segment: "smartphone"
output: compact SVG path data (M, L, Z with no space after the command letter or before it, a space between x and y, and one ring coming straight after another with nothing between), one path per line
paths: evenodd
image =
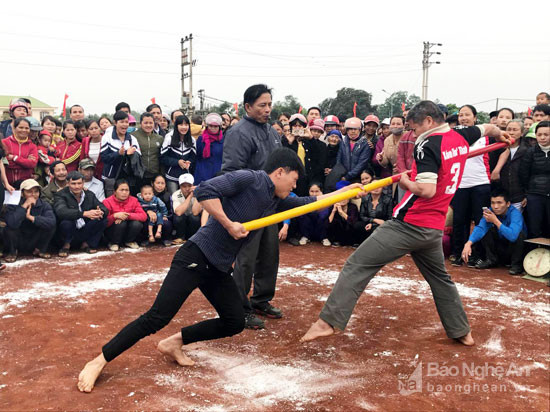
M487 207L482 207L483 212L491 210Z
M293 134L296 136L303 137L304 133L304 129L298 129L294 131L293 130Z

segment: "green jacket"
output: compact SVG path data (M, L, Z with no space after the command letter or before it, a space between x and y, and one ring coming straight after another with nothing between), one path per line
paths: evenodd
M54 194L60 190L62 190L55 183L55 179L52 179L48 185L41 191L41 198L48 203L53 206L54 200Z
M142 163L145 169L145 176L154 176L160 173L160 151L164 138L156 133L147 134L141 128L132 133L132 134L138 141L140 147L142 159Z

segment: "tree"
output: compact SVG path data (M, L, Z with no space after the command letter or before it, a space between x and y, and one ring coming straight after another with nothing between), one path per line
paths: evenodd
M403 102L406 107L412 107L422 99L414 94L409 95L407 91L398 91L393 93L386 99L384 103L378 106L377 114L381 120L390 117L394 115L402 115L402 108Z
M301 105L296 97L292 95L285 96L283 101L278 101L273 104L271 115L271 119L275 122L282 113L287 113L291 115L297 113Z
M459 108L456 104L452 103L448 103L450 104L446 104L446 106L448 110L448 115L451 115L455 113L458 113L459 109Z
M376 107L371 105L372 98L371 94L363 90L351 88L342 88L336 92L336 98L328 98L322 101L319 106L321 109L323 116L330 115L334 115L338 116L340 120L344 120L350 117L353 117L353 111L354 103L357 103L356 112L357 117L362 119L375 111Z

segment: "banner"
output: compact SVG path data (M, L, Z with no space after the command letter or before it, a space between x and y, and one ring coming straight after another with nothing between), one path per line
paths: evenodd
M156 104L156 100L154 96L152 99L151 97L151 102L152 104Z

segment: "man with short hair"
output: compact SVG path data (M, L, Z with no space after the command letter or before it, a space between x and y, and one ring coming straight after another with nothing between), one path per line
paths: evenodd
M144 169L144 174L138 187L151 183L155 176L160 175L160 153L164 138L160 135L154 132L155 123L153 114L147 112L140 115L140 127L135 131L131 133L136 139L141 150L142 162Z
M173 225L176 232L176 237L171 244L181 245L193 235L197 232L201 224L201 217L202 207L194 196L194 178L192 174L188 173L180 174L178 181L180 189L174 192L171 197L173 212Z
M491 195L491 208L484 208L482 219L472 232L462 251L462 259L467 263L472 251L472 247L476 242L481 242L481 246L485 251L486 260L477 262L475 266L478 269L487 269L502 264L512 264L509 271L510 275L521 275L523 271L522 261L523 257L523 241L527 234L527 228L521 212L511 205L508 194L504 189L496 189Z
M58 220L59 226L59 231L63 244L62 248L59 252L59 257L67 257L72 245L79 246L88 253L92 254L97 252L97 248L107 223L108 210L96 197L93 192L84 190L84 176L80 173L76 171L72 171L67 176L68 185L64 188L54 194L54 210Z
M70 119L74 121L75 122L79 120L83 120L85 117L85 115L83 107L77 104L74 105L70 107L69 113Z
M95 169L95 165L94 161L90 158L84 158L79 163L79 167L78 171L83 175L84 179L84 188L94 193L97 199L101 202L105 199L104 186L103 182L98 179L94 177Z
M54 200L54 194L60 190L67 186L67 170L65 164L61 161L54 161L49 167L50 173L52 177L49 183L42 192L41 197L47 202L53 206Z
M154 123L154 127L153 132L163 137L165 136L167 132L162 129L162 127L160 127L160 123L162 118L162 110L159 104L154 103L147 106L146 111L146 112L150 113L153 117Z
M474 345L467 318L455 285L446 271L442 246L442 236L449 204L460 182L467 157L469 145L485 135L510 143L508 134L491 125L474 126L456 130L450 129L438 107L432 101L421 101L410 110L407 120L411 129L417 134L411 177L402 172L399 184L406 190L405 198L394 208L393 219L381 226L365 241L356 250L347 260L330 295L323 308L318 319L302 338L303 342L334 334L335 327L344 331L356 304L369 282L382 267L409 253L430 286L439 315L448 337L456 339L466 345Z
M223 113L221 114L222 120L222 130L224 134L229 127L231 122L231 116L227 113Z
M546 121L550 120L550 105L546 104L539 104L534 107L533 112L533 121L536 122Z
M128 103L124 102L119 102L115 107L115 113L118 111L123 111L127 113L127 114L131 114L131 111L130 106Z
M307 112L307 118L308 126L314 119L321 118L322 118L321 113L321 111L319 107L313 106L314 107L310 107Z
M541 92L537 94L536 99L536 105L547 104L545 105L550 105L550 94L546 92Z
M247 248L243 248L237 256L233 276L241 294L246 318L246 327L250 329L260 329L265 327L265 323L254 315L254 311L264 316L274 318L282 318L282 310L272 306L270 302L274 296L278 269L279 255L278 225L273 225L255 231ZM222 163L222 172L226 173L242 169L262 170L270 154L276 149L282 147L279 135L269 124L272 107L272 98L271 89L261 83L250 87L244 92L244 106L246 114L239 122L230 128L225 136ZM254 293L249 301L248 295L254 277Z

